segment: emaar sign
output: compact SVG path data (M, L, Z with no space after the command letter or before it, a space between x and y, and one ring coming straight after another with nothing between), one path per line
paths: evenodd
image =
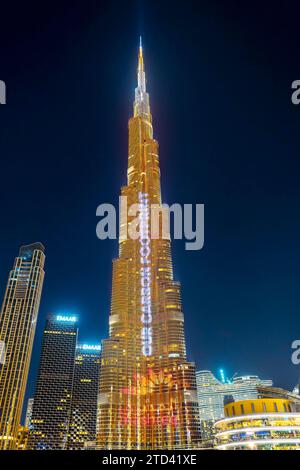
M75 316L69 316L61 315L57 315L56 318L57 321L62 322L69 322L73 323L77 322L77 317Z
M0 80L0 104L6 104L6 85L4 81Z

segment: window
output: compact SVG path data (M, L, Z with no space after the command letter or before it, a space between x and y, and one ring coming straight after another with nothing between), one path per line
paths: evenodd
M278 412L278 407L276 402L273 403L274 407L274 411L277 412Z
M255 407L254 403L251 403L251 409L252 413L255 413Z
M245 414L244 410L244 406L245 405L241 404L241 414L244 415Z

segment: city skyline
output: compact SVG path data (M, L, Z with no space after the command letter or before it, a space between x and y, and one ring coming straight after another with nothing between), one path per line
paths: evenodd
M163 148L163 185L168 200L204 202L208 207L207 235L204 250L196 254L186 253L179 242L175 242L175 277L183 283L183 302L186 319L189 355L200 370L224 367L234 372L272 378L275 384L292 390L300 374L290 360L293 335L291 325L297 322L296 268L293 259L298 257L296 242L289 248L284 230L300 229L292 219L293 198L298 197L293 177L285 182L285 189L278 189L287 171L279 154L288 148L287 163L294 169L292 158L298 149L293 139L279 146L288 128L288 124L280 134L281 123L272 121L278 133L278 154L274 148L269 156L268 137L260 134L262 123L278 106L293 126L292 112L281 95L278 104L271 105L272 94L259 74L259 64L255 64L253 75L254 93L263 98L262 87L267 96L267 103L251 108L248 98L244 97L251 123L246 122L247 113L222 96L220 105L213 101L214 110L220 112L218 127L224 142L226 159L220 156L221 147L211 145L204 135L213 125L212 115L208 115L210 103L201 89L209 86L207 79L200 83L201 101L196 92L200 74L212 76L214 71L209 64L211 56L215 60L217 71L221 71L222 61L215 55L216 43L203 56L193 42L193 34L182 39L177 58L166 39L162 39L162 52L149 30L143 35L149 61L151 94L156 116L158 138ZM9 269L19 245L38 239L45 244L47 253L45 287L40 314L33 364L27 397L33 396L43 320L49 311L80 316L83 328L82 336L94 342L107 336L111 271L111 258L116 256L115 241L97 241L95 231L97 205L103 201L114 202L119 187L124 181L119 172L126 162L126 129L124 125L130 112L130 92L134 87L134 64L137 34L130 34L124 43L110 36L98 51L95 42L98 33L92 32L92 39L86 39L93 48L87 58L83 53L77 60L71 57L69 67L64 68L69 81L78 67L82 66L81 78L88 105L84 107L85 98L78 95L77 109L84 109L85 118L92 110L88 123L92 128L83 127L83 136L78 136L79 151L73 141L74 130L82 127L83 119L76 116L74 125L62 141L56 140L57 156L53 145L48 152L36 136L25 134L26 124L17 123L28 165L18 161L19 148L16 142L9 151L13 132L8 126L6 153L17 160L20 165L20 173L34 179L44 171L37 169L38 155L43 149L43 164L56 185L45 183L51 197L36 201L31 193L25 191L25 200L17 204L13 195L3 215L8 222L2 233L0 288L2 298ZM171 79L181 63L186 66L197 50L196 80L189 86L180 70L178 79L186 86L175 85ZM192 176L183 175L182 169L187 159L185 145L190 140L195 144L199 138L198 125L203 125L196 156L190 159L191 173L199 174L199 182L193 182ZM64 97L62 92L55 103L69 118L77 108L71 105L75 88ZM31 118L44 137L52 135L52 121L57 115L54 107L44 121L44 132L39 126L32 110ZM114 143L112 134L104 137L108 128L100 114L107 113L110 106L114 109L107 116L118 130L121 142ZM274 205L283 210L284 204L280 195L291 203L284 215L286 228L276 226L277 215ZM233 61L240 60L239 51L232 46L227 38L223 47ZM44 72L37 61L37 79L25 75L31 99L35 82ZM236 132L242 132L244 140L254 132L256 140L249 150L244 148ZM271 89L274 93L283 82L288 89L287 73L281 72ZM207 117L208 123L197 119L190 107L192 97L198 110ZM231 129L224 110L230 103L235 108L231 115L236 127ZM24 225L24 218L32 204L35 217L31 226ZM193 121L179 133L181 122L191 112ZM259 165L260 175L253 169L250 157L258 147L260 156L254 156L253 166ZM111 82L112 88L109 93L112 104L105 99L103 90ZM106 56L104 48L110 45L116 61ZM92 92L88 95L84 79L90 76ZM258 230L246 235L253 219ZM236 100L243 99L242 87L237 86ZM53 97L63 81L58 78L54 85ZM82 191L82 199L76 197L76 180ZM235 203L236 191L241 191L242 204ZM238 118L244 118L245 132L237 124ZM62 119L55 128L58 134L64 129ZM214 28L201 34L210 38L215 32ZM18 226L13 219L15 212L22 218ZM280 312L289 317L289 326L280 317ZM178 131L176 138L177 151L172 141L174 130ZM216 188L212 191L204 179L209 179ZM41 94L45 101L46 85L41 85ZM33 99L33 110L39 110L39 102ZM60 30L60 38L65 38L64 47L69 47L64 33ZM197 267L192 279L189 274L193 264ZM82 267L80 274L74 269L78 261ZM253 120L259 111L262 115L257 124ZM12 164L7 162L7 174L13 171ZM254 51L244 38L246 51ZM274 187L268 179L270 170L274 179ZM243 151L244 158L241 163L236 156ZM218 231L221 227L223 241L218 241ZM21 107L12 97L14 110ZM182 49L190 47L186 60ZM226 248L229 253L224 255L224 266L220 259ZM181 119L175 120L176 105ZM229 194L228 202L224 203L224 193ZM64 285L62 281L70 271L69 278ZM247 175L242 171L243 164L247 165ZM224 77L227 86L231 74ZM83 281L93 271L88 283ZM41 192L44 186L38 181L38 187ZM60 268L56 271L57 261L61 260ZM10 73L14 78L14 70L11 64ZM212 97L214 81L209 89ZM228 157L232 149L235 158ZM247 249L252 256L244 256ZM252 63L245 60L250 70ZM58 63L51 55L53 65ZM252 207L253 197L257 207ZM108 153L110 162L103 155ZM19 82L15 79L15 90Z

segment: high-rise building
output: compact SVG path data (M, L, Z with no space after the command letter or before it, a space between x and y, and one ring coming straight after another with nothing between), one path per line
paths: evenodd
M218 380L210 370L196 371L197 388L202 439L211 439L213 434L213 426L214 422L224 417L224 407L228 402L251 399L258 398L259 394L259 387L268 387L272 386L272 380L261 380L258 376L252 375L234 377L232 381Z
M13 268L9 276L0 317L0 342L5 348L4 360L0 362L0 450L12 450L16 448L21 415L27 381L33 344L44 278L44 266L45 258L43 245L39 243L34 243L20 248L19 255L15 260Z
M214 424L215 434L215 447L219 450L300 450L300 418L299 407L300 401L299 397L287 398L278 398L277 392L275 397L262 398L249 400L245 400L233 402L225 406L225 417ZM297 411L294 410L295 406Z
M76 349L75 366L73 384L71 408L71 416L68 434L68 449L73 450L83 449L86 442L95 441L96 437L97 413L97 405L99 389L100 358L101 350L101 345L82 344L78 344Z
M158 148L158 143L153 137L152 119L146 85L142 46L140 44L138 61L137 84L132 116L129 121L129 139L127 185L121 189L121 195L127 198L127 206L138 204L139 237L129 236L135 225L135 216L127 216L126 207L122 207L119 246L119 257L113 261L112 296L109 323L109 339L103 341L100 381L99 408L98 447L104 449L185 449L197 446L199 441L199 417L194 364L187 361L180 285L173 277L170 237L163 237L160 232L156 238L150 235L153 226L150 216L151 204L162 210Z
M78 332L78 321L76 316L63 314L59 315L50 314L47 318L43 338L41 358L33 406L30 432L28 445L29 449L44 450L50 450L55 449L62 450L66 449L71 409L71 398L73 383L75 359L75 355Z
M25 427L28 429L30 429L31 422L32 416L32 412L34 400L33 398L29 398L27 404L25 419Z

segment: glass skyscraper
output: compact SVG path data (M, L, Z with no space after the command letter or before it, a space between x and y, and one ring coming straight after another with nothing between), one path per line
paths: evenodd
M75 366L72 393L70 424L68 434L68 449L73 450L78 450L83 449L86 442L91 442L96 440L97 410L97 405L99 389L100 360L101 352L101 345L78 344L76 349Z
M0 363L0 450L16 450L21 415L27 381L34 337L44 278L44 266L45 258L43 245L39 242L28 245L22 246L16 259L12 270L9 275L8 281L0 316L0 342L4 347L4 353Z
M155 238L150 236L152 225L150 214L151 204L162 209L158 144L153 137L152 118L146 84L142 45L140 44L133 116L129 121L129 135L127 185L121 189L121 195L128 205L137 204L139 209L139 236L135 238L129 235L135 223L134 216L127 217L127 209L122 207L119 246L119 257L113 261L112 296L109 323L109 338L103 341L99 400L98 447L104 449L186 449L196 447L199 441L199 417L194 364L187 361L180 284L174 280L172 262L170 237L163 237L161 233Z
M71 399L73 383L75 360L75 355L78 332L78 324L77 317L69 315L56 315L52 314L47 317L44 333L41 358L32 412L31 426L28 445L29 449L42 450L65 450L67 446L67 436L69 427L71 410Z

